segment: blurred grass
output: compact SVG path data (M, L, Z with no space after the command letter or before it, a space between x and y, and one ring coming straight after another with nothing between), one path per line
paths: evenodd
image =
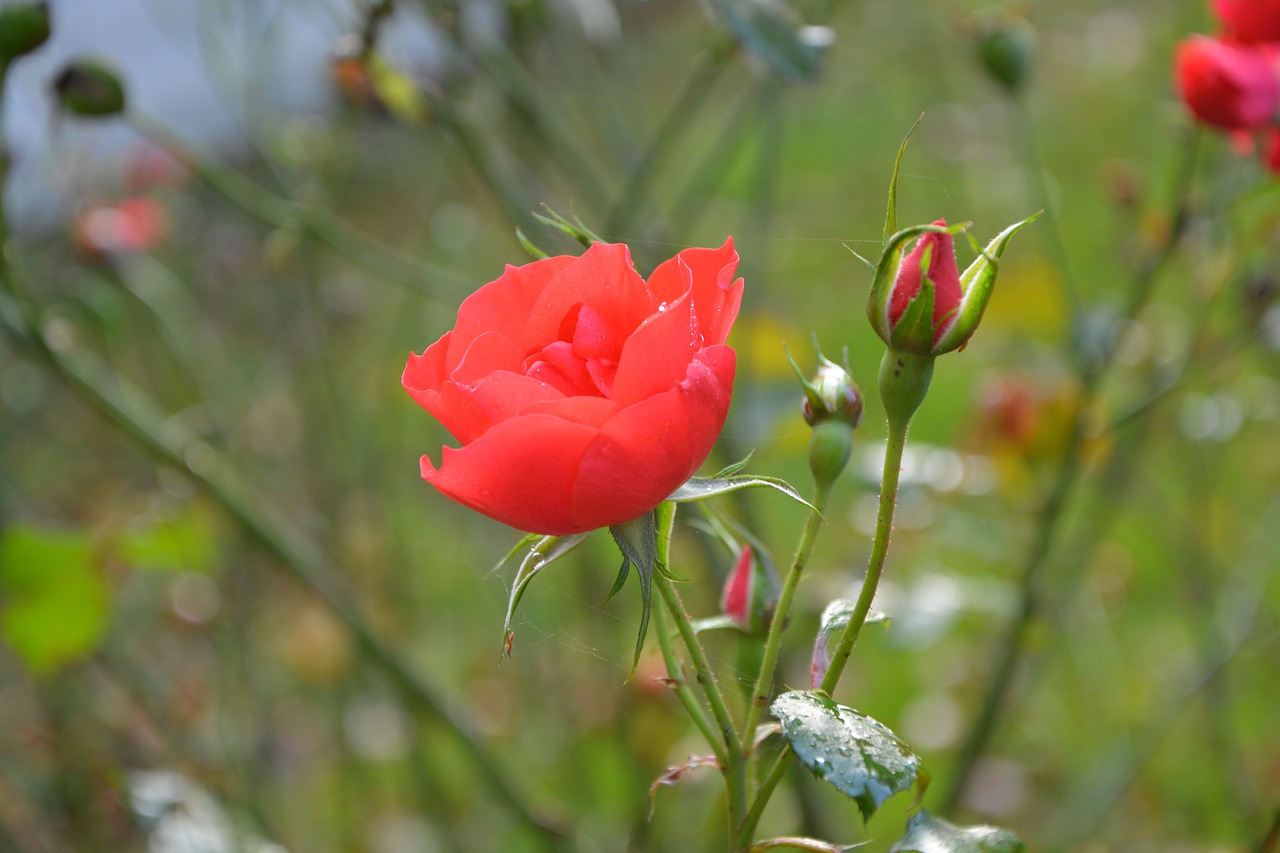
M799 86L774 80L753 57L719 50L726 36L697 9L667 3L620 7L624 37L592 47L569 11L549 3L511 6L511 53L468 56L445 82L424 127L349 108L311 118L280 116L258 128L257 153L230 164L284 199L341 219L419 262L446 270L431 297L355 263L305 226L263 222L200 181L154 190L170 216L169 238L149 257L77 258L63 234L27 242L18 254L51 349L98 354L113 380L141 388L191 442L183 461L200 475L217 458L247 484L249 497L316 545L354 609L477 733L534 811L569 830L565 850L717 850L721 789L708 769L660 791L649 821L648 784L701 747L668 692L654 685L655 654L625 683L639 603L630 591L602 608L618 559L602 536L540 578L521 605L513 658L499 667L504 578L486 575L517 535L445 501L418 480L416 459L448 438L397 386L404 358L448 329L460 297L521 258L514 226L561 252L572 247L527 216L541 201L596 226L623 208L619 233L646 267L686 245L716 245L733 233L749 288L735 339L744 365L720 457L756 450L752 469L806 483L798 389L780 362L781 338L799 355L812 331L828 352L848 344L855 373L871 392L881 346L862 319L868 275L842 244L875 254L893 152L918 114L926 116L905 160L900 221L971 220L980 242L1045 203L1027 155L1034 144L1068 267L1043 221L1011 248L984 328L964 354L944 359L911 435L919 464L908 472L882 597L894 624L866 633L839 697L914 741L942 791L983 689L1037 517L1077 405L1067 285L1102 324L1121 307L1137 255L1169 229L1171 175L1188 128L1167 84L1170 45L1209 20L1198 3L1026 5L1040 41L1032 78L1017 104L982 75L963 27L969 5L849 3L829 9L836 40L819 80ZM959 815L1011 827L1035 850L1252 850L1280 802L1275 521L1280 378L1267 306L1244 301L1247 285L1270 299L1276 222L1275 187L1233 202L1256 176L1218 140L1204 140L1186 236L1123 347L1096 409L1100 425L1181 377L1173 391L1135 420L1085 443L1083 485L1069 506L1013 695ZM11 644L0 655L0 847L26 851L143 849L149 828L129 803L131 771L173 769L215 796L234 830L300 850L540 850L547 844L505 809L448 730L415 712L318 595L290 576L177 467L157 465L40 366L33 351L5 338L0 354L0 516L6 535L88 536L110 606L101 644L49 675L31 671ZM856 476L839 486L784 645L783 683L806 685L809 647L823 605L859 579L869 544L882 416L870 393ZM849 801L800 774L766 816L766 829L855 841L865 837ZM682 531L674 563L695 616L714 613L724 566L696 531ZM706 62L705 96L673 128L637 199L616 196L676 95ZM784 558L804 517L781 496L753 493L733 507ZM898 836L908 804L892 803L866 830L878 850ZM727 673L735 656L728 637L710 636L710 652ZM6 578L0 620L21 601ZM1012 404L989 393L999 380L1017 389Z

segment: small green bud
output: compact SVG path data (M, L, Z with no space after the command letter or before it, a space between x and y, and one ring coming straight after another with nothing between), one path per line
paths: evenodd
M54 80L54 89L61 107L71 114L88 117L108 117L122 112L125 107L125 93L124 88L116 72L106 65L95 59L79 59L68 64Z
M6 66L15 59L36 49L48 39L50 34L50 17L47 2L20 2L0 7L0 67Z
M984 68L993 79L1009 92L1017 92L1025 82L1034 63L1036 46L1036 32L1028 21L1020 17L1012 15L1002 15L979 23L975 36L978 57Z
M812 428L809 453L810 466L820 495L825 495L846 467L851 456L854 430L860 422L863 411L863 399L860 390L851 377L847 362L848 354L845 350L843 366L829 360L818 351L819 366L813 379L806 379L793 360L792 364L801 379L805 394L803 405L804 418Z

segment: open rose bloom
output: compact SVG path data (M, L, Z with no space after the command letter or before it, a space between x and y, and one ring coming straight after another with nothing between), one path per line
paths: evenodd
M743 283L734 277L738 258L730 240L718 249L688 249L660 265L646 281L634 270L626 245L594 243L581 257L557 256L507 270L461 303L456 325L421 355L410 355L401 381L408 392L449 430L461 447L444 447L438 467L425 455L421 461L422 476L447 497L516 528L537 534L566 535L624 523L649 512L685 482L706 459L727 417L735 374L735 352L724 344L740 306Z

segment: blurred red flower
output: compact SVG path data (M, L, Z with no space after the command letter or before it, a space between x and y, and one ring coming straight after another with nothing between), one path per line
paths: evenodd
M1240 45L1201 35L1193 35L1179 44L1175 59L1175 77L1181 97L1193 114L1203 123L1228 130L1254 130L1272 124L1280 107L1280 74L1277 59L1280 50L1270 45Z
M1223 35L1230 40L1245 43L1280 42L1280 0L1214 0L1214 8L1223 25Z

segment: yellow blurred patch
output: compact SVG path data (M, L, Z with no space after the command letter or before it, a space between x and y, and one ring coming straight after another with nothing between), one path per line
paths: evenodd
M776 317L761 312L739 317L735 324L731 342L737 350L740 368L755 380L774 380L794 378L795 374L787 358L783 343L795 350L799 341L807 341L807 337L794 326L779 321Z
M1069 304L1065 284L1055 267L1043 258L1037 257L1021 262L1007 258L1002 259L995 288L982 321L982 328L988 332L995 330L1010 334L1045 340L1058 340L1068 333Z

